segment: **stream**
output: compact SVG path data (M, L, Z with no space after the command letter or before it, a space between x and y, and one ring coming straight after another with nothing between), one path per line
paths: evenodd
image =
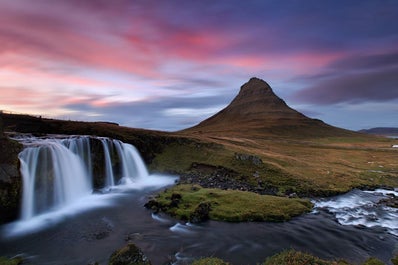
M398 248L398 237L392 234L389 228L378 225L369 227L362 225L340 224L334 213L324 205L317 206L313 212L284 223L228 223L209 221L199 225L194 225L182 223L166 216L155 215L143 207L147 199L156 190L149 188L141 190L133 190L125 189L113 191L106 199L107 203L97 205L80 213L72 213L56 216L57 222L47 221L46 227L36 231L11 235L7 233L13 225L2 226L2 236L0 240L0 255L14 256L20 255L26 258L30 264L87 264L96 261L100 264L106 264L112 252L130 242L137 244L154 264L187 264L195 258L206 256L218 257L235 264L255 264L263 261L269 256L289 248L308 252L326 259L342 258L353 263L359 263L371 256L377 257L389 265L391 258ZM345 196L358 198L359 194L367 196L371 193L356 190L350 193L327 200L321 200L323 204L329 201L342 200ZM381 193L376 193L380 198L386 196ZM397 225L396 218L393 223Z

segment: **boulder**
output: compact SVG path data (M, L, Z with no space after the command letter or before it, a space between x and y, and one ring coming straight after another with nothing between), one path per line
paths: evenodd
M143 253L135 244L129 243L129 244L122 248L113 252L109 260L109 265L151 265L151 263L148 259Z
M203 202L199 204L194 211L190 216L189 221L192 223L199 223L205 221L209 219L209 213L211 209L211 204L207 202Z

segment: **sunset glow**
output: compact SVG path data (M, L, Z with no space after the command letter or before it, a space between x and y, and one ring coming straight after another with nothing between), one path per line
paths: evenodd
M319 118L330 124L354 130L380 126L397 127L398 113L395 107L398 102L398 32L395 27L398 1L324 1L321 6L318 1L259 1L199 1L195 2L177 1L131 1L127 0L107 1L103 0L81 1L20 0L16 1L0 1L0 109L13 112L89 121L98 120L113 121L126 126L166 130L179 130L193 125L223 108L239 91L239 87L253 75L266 80L290 106L313 118ZM369 104L385 104L384 108L374 109L372 116L361 115L361 110L368 111Z

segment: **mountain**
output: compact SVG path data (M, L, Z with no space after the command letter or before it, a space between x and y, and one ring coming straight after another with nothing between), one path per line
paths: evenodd
M326 124L320 120L309 118L301 113L291 108L280 98L275 94L270 86L265 81L258 78L252 78L241 87L239 93L226 108L195 126L184 130L185 133L202 134L208 134L220 136L253 136L257 137L262 136L301 137L332 136L348 136L354 134L354 132L334 127Z
M375 127L377 128L365 129L361 130L358 132L364 133L376 135L387 136L398 136L398 128L390 127Z

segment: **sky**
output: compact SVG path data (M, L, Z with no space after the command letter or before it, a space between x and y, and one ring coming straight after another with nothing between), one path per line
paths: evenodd
M130 127L174 131L192 126L222 109L238 94L240 87L252 77L258 77L268 82L276 94L285 100L288 105L310 117L320 119L332 125L353 130L375 127L398 127L398 1L394 0L220 0L187 1L183 0L0 0L0 110L17 113L40 115L44 117L86 121L111 121Z

